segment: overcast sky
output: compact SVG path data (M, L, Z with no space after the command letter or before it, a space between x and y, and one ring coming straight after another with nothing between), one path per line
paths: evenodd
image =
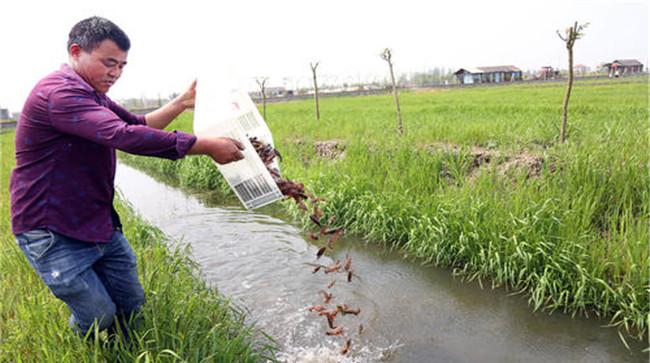
M648 65L648 1L603 0L599 1L557 0L513 1L501 0L479 1L456 0L438 1L427 0L359 1L355 0L301 1L195 1L191 0L159 1L116 0L102 1L51 1L14 0L3 2L0 23L0 106L19 112L27 95L37 81L67 61L66 43L69 30L78 20L95 15L109 18L129 35L132 45L123 77L108 93L112 99L164 95L184 90L193 78L210 68L218 74L228 74L247 86L255 76L270 76L269 85L308 86L310 78L309 61L320 60L319 73L323 82L353 82L385 76L387 66L378 56L382 48L391 47L397 72L423 71L438 66L453 68L512 64L526 70L548 65L566 68L566 50L554 32L576 22L591 22L585 37L575 45L575 62L594 67L599 63L616 59L635 58Z

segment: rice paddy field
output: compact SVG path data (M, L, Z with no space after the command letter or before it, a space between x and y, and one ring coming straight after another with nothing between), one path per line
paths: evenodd
M315 194L326 199L325 214L337 216L348 232L363 237L367 243L400 250L418 262L448 267L460 276L527 295L532 308L607 318L623 340L647 338L648 319L650 195L648 105L648 77L576 82L569 110L568 143L558 144L564 85L559 83L402 92L400 96L406 135L397 136L395 109L390 95L321 99L321 120L316 122L312 100L267 104L267 121L283 159L281 166L284 176L304 183ZM190 157L177 162L121 154L122 161L170 178L188 189L235 198L208 157ZM193 114L185 112L168 129L192 131ZM281 205L301 217L288 201Z

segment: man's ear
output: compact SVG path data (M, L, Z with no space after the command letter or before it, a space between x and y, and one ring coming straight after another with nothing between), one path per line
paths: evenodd
M81 46L79 45L80 44L75 43L71 44L68 50L69 50L69 55L73 57L74 58L78 58L82 50Z

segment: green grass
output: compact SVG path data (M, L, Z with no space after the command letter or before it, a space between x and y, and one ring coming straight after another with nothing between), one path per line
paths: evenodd
M623 336L641 338L647 334L648 306L650 189L648 131L648 78L576 82L569 111L569 138L567 144L557 144L564 84L554 83L402 93L401 98L406 137L397 138L394 105L390 95L321 99L321 122L314 121L312 100L268 105L267 116L278 149L284 154L283 173L327 199L326 213L337 215L348 231L364 237L367 241L384 244L427 263L452 267L456 273L472 279L491 279L493 286L503 285L527 294L532 307L607 317ZM189 157L178 163L123 155L123 160L174 179L183 187L225 195L232 195L209 159ZM545 159L539 177L527 177L525 172L512 171L502 176L497 161L473 171L472 146L489 147L506 155L526 153ZM344 161L324 160L315 156L313 142L334 139L343 141L347 146ZM183 114L170 128L191 131L192 114ZM460 152L431 151L431 144L459 144Z
M139 275L145 289L147 300L143 308L143 323L135 333L132 346L128 349L118 340L109 342L103 334L96 341L83 341L68 328L68 308L52 295L29 265L15 242L10 230L8 183L10 171L14 164L13 132L0 135L1 151L0 184L2 188L0 212L0 327L0 362L216 362L257 362L273 356L274 345L267 337L246 324L244 311L201 282L196 264L188 258L188 251L171 245L160 231L139 219L127 204L121 201L117 205L126 228L125 233L138 255Z

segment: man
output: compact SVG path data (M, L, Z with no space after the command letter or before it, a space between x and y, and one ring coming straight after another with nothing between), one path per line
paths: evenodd
M126 64L130 41L123 31L107 19L92 17L77 23L70 32L68 43L69 63L39 81L26 100L16 131L16 165L10 180L12 230L26 258L55 296L65 302L71 311L70 325L79 333L86 334L96 322L100 330L124 326L127 318L138 311L144 300L144 292L137 275L135 254L121 231L120 219L113 207L116 149L131 153L173 159L181 158L188 154L205 154L222 164L242 159L242 144L230 138L201 138L182 132L162 131L180 112L194 105L196 81L185 92L161 108L144 116L131 114L108 98L105 94L119 78Z

